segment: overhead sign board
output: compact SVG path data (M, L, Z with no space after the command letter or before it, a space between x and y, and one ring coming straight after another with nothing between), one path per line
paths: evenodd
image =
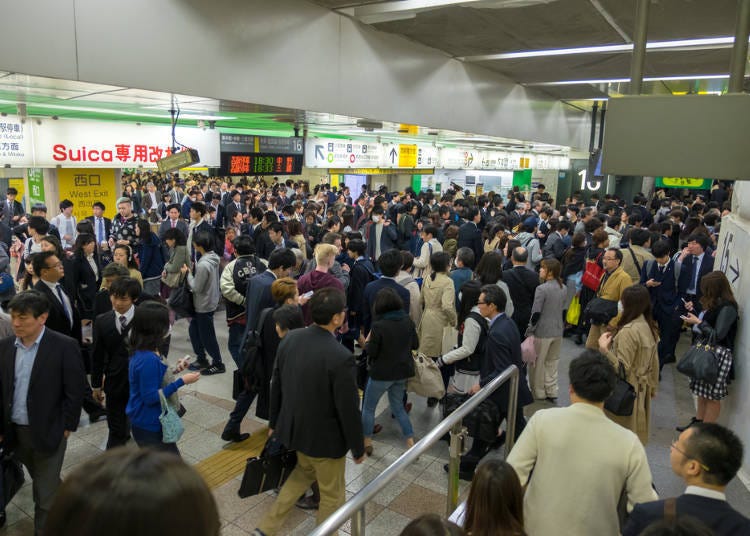
M302 155L304 148L303 138L299 137L277 137L246 135L223 133L220 136L220 148L221 152L240 153L254 153L273 154L296 155Z
M323 138L308 138L305 145L305 166L313 168L328 168L379 167L381 146L377 143L370 143L345 139Z
M711 188L712 179L694 178L666 177L656 177L655 182L655 186L659 188L674 188L697 189L702 189L707 190Z

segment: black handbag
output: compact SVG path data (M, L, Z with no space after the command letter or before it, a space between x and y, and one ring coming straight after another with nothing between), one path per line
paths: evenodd
M0 511L4 511L5 508L25 482L24 472L20 463L12 458L11 454L4 450L0 454L0 477L2 480L0 483L0 492L2 495L0 498Z
M485 399L478 407L463 419L462 425L466 427L470 436L481 440L488 443L493 443L497 438L498 430L503 418L499 409L495 403L489 399ZM443 400L443 418L445 418L456 410L460 406L470 398L468 394L451 393L447 393Z
M626 376L623 364L620 361L618 375L614 390L608 399L604 403L604 408L608 411L617 416L628 416L632 415L634 409L634 405L637 398L637 394L633 385L626 381Z
M239 497L244 498L259 494L269 490L280 488L297 465L297 456L296 451L286 449L273 435L267 442L260 456L248 459L242 481L238 493Z
M618 314L618 301L608 300L598 297L596 297L589 301L584 310L583 315L585 321L593 325L605 325Z
M192 291L190 289L188 285L187 276L181 285L173 289L170 295L168 302L169 307L178 315L182 317L192 317L195 313Z
M717 349L714 336L712 334L708 341L701 341L691 346L686 353L677 364L677 370L693 379L702 381L709 384L713 384L717 381L719 373L718 359L716 355Z

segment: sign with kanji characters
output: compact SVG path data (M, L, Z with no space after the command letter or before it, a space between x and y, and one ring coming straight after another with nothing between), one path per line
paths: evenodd
M700 189L708 190L711 186L711 179L695 178L673 177L656 177L655 184L656 187L673 188Z
M29 168L27 171L27 175L29 190L28 197L29 205L26 209L30 212L31 207L36 204L46 204L45 198L44 179L43 170L39 168Z
M103 203L106 207L105 216L111 218L117 214L116 202L117 198L117 193L114 169L92 168L62 168L57 171L59 190L59 200L68 199L74 203L73 214L80 220L91 215L93 203L98 201Z
M0 164L6 163L6 158L16 158L9 164L27 167L56 167L135 168L156 168L157 161L171 154L172 138L171 126L142 125L71 119L41 120L41 124L26 122L19 133L15 132L15 122L1 117L0 124L6 124L6 138L22 136L18 151L13 151L12 141L2 141L2 130L0 126ZM201 165L209 167L220 166L219 134L217 130L182 127L178 126L174 132L178 145L196 149L201 157ZM11 156L3 156L3 143L8 143ZM8 133L8 124L12 125L13 131ZM22 141L27 148L22 150Z
M20 119L7 117L0 117L0 166L9 165L13 167L23 166L28 158L31 157L31 139L29 135L29 131L28 124L21 123Z

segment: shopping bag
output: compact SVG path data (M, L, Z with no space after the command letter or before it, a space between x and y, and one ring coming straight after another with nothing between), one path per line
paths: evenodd
M409 379L407 383L407 391L429 398L436 398L441 399L445 394L445 388L440 370L434 360L421 353L418 353L413 355L415 368L415 376Z
M578 296L574 296L571 302L567 311L566 318L567 323L574 326L577 326L579 322L581 310L580 300Z

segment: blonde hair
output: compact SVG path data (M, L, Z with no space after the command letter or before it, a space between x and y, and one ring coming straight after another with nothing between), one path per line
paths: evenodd
M317 265L325 265L329 263L329 259L333 259L338 253L338 249L335 245L322 243L316 246L314 253L315 258Z

